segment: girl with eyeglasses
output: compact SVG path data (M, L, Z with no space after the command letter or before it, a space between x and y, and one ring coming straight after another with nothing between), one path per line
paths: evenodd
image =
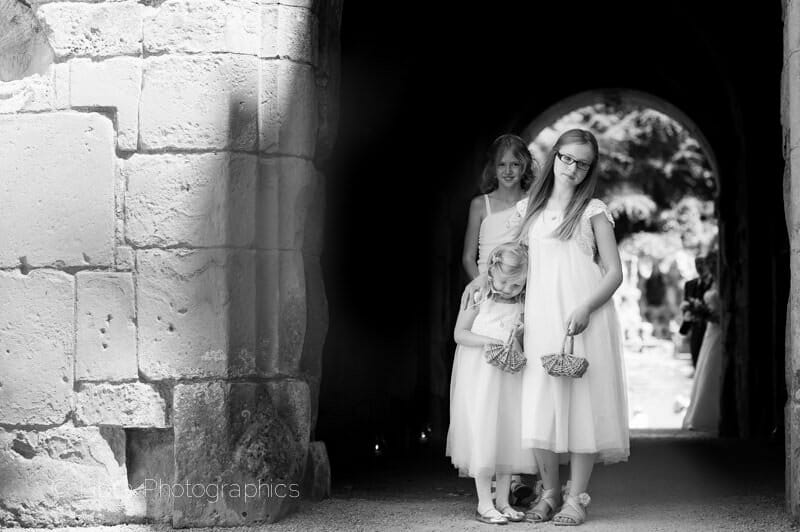
M532 448L542 478L543 490L534 506L527 514L529 520L537 522L553 520L556 525L578 525L584 523L590 498L586 492L594 462L612 463L627 460L629 453L628 411L622 353L621 331L612 295L622 282L621 263L613 230L613 219L606 205L593 197L596 186L599 149L595 138L589 131L574 129L562 134L547 156L541 176L534 183L527 198L517 204L517 216L509 221L518 228L518 239L529 246L529 270L524 318L524 351L529 361L523 374L521 435L523 447ZM574 337L574 355L588 359L589 367L581 378L549 376L539 362L540 356L561 352L566 334ZM570 462L570 480L562 492L558 469L559 461ZM477 289L472 283L465 291L465 301Z

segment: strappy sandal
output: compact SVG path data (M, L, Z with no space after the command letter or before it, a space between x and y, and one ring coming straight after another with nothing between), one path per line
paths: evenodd
M500 513L504 516L511 522L522 522L526 520L526 514L515 509L512 506L508 505L499 509Z
M509 521L507 517L499 512L496 508L493 507L488 510L482 513L476 510L476 520L483 523L490 524L503 525L507 525Z
M552 519L558 505L560 488L544 489L539 496L533 508L525 513L527 521L536 523L548 521Z
M586 520L587 516L586 507L590 504L591 500L590 496L585 492L576 496L568 495L565 499L561 509L553 518L555 526L575 526L583 524Z

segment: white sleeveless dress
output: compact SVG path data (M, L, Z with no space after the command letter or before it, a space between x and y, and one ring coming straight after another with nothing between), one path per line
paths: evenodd
M587 206L572 238L566 241L553 237L552 232L562 221L561 213L543 212L532 224L528 232L529 254L529 267L525 316L524 348L528 361L523 377L522 404L522 447L547 449L556 452L596 453L596 462L610 463L627 460L629 453L628 407L623 363L621 331L613 299L591 314L588 328L574 338L574 353L587 358L590 365L584 376L577 379L548 376L540 362L541 355L560 352L566 331L566 322L570 313L596 289L603 276L597 257L597 248L590 220L595 215L604 215L613 224L613 219L603 201L593 199ZM527 207L527 198L517 204L517 215L509 221L511 226L519 226Z
M446 454L462 476L471 476L536 472L533 452L521 447L521 415L520 406L522 379L521 373L513 374L505 372L486 362L481 348L458 345L456 350L451 381L450 406L450 423L446 445ZM522 310L522 302L501 302L487 299L480 304L480 309L471 329L474 333L505 340L516 323Z
M517 213L515 207L494 213L492 213L490 202L488 195L484 195L487 216L482 220L479 230L478 243L478 257L477 264L480 275L487 272L487 260L490 253L497 245L511 241L515 233L515 228L509 226L509 219Z

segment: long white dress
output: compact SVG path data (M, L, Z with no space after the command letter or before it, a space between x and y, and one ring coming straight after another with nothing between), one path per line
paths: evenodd
M461 476L470 476L536 472L534 457L530 450L522 448L520 432L521 422L520 404L522 377L521 373L511 374L485 362L482 348L458 345L456 351L452 374L450 400L450 424L445 451ZM480 304L480 309L471 328L472 332L505 341L518 320L523 305L518 302L512 303L487 299Z
M591 314L588 327L574 339L574 353L588 359L590 366L582 378L552 377L541 367L540 356L560 352L565 335L568 316L595 291L603 276L597 253L597 247L590 219L597 215L604 215L613 225L613 219L603 201L593 199L587 206L572 237L565 241L554 237L552 233L562 221L561 213L545 210L529 227L529 269L526 292L524 348L528 361L523 377L522 402L522 446L561 452L596 453L596 462L610 463L627 460L629 453L629 434L627 396L623 363L621 329L612 299ZM527 198L517 204L518 215L509 224L519 223L527 207Z
M697 364L691 396L690 403L683 421L683 428L688 429L705 431L717 433L720 419L720 406L723 382L723 369L721 331L720 325L709 320L702 342ZM715 285L704 294L704 301L712 312L719 312L719 298L717 289Z

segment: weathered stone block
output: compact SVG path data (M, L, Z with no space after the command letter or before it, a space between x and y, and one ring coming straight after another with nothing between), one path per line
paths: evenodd
M134 379L138 377L133 277L131 273L80 272L76 275L77 289L77 333L76 378L80 380L115 380Z
M172 251L154 250L137 251L139 275L137 285L137 313L139 328L139 370L149 379L222 376L226 375L231 352L238 353L243 349L254 352L254 310L255 302L253 252L244 251L228 252L217 250Z
M0 196L14 199L13 208L0 209L0 266L13 267L23 261L31 266L62 265L68 266L111 265L113 261L114 221L114 173L115 157L111 121L99 114L64 112L51 114L0 116Z
M48 38L57 58L80 56L99 57L108 57L118 55L141 55L142 25L142 4L134 1L95 4L73 3L51 3L40 6L37 11L37 15L45 28Z
M318 180L319 175L310 161L293 157L279 157L259 159L258 206L258 217L256 223L257 246L261 249L273 250L278 249L299 249L303 247L305 238L305 228L310 209L314 206L320 188Z
M157 522L172 522L173 499L172 495L175 476L174 434L172 429L126 429L126 462L130 487L145 495L148 519Z
M70 105L70 67L68 63L53 64L53 108L59 110L68 109Z
M310 442L305 475L301 491L303 498L315 501L319 501L330 497L331 491L331 478L330 465L325 444L320 441Z
M137 149L138 135L138 111L142 80L142 60L138 58L120 57L100 62L96 62L88 59L77 59L70 62L70 101L72 107L112 107L117 109L117 145L120 150L134 151Z
M308 436L303 415L307 412L308 392L300 380L285 383L255 384L240 383L227 385L219 383L178 384L175 391L175 435L176 483L207 487L205 491L194 497L176 496L173 526L245 525L275 521L287 512L299 495L308 449ZM213 494L208 491L208 486L215 486L220 489ZM207 465L201 469L195 467L199 462Z
M307 327L304 338L301 368L304 374L320 379L322 371L322 353L328 328L328 310L325 289L322 274L322 269L318 258L305 256L304 264L305 270L305 292L307 315ZM316 403L313 409L316 413Z
M126 427L151 427L162 428L167 426L166 411L167 406L165 400L151 384L138 382L117 384L101 383L84 383L80 385L76 398L76 418L78 423L84 425L114 425Z
M315 149L318 119L315 80L312 67L283 60L262 60L259 115L260 141L259 149L263 152L302 156L313 159Z
M141 147L148 150L170 148L255 150L257 146L258 86L258 59L251 56L219 54L184 57L162 56L145 59L144 82L140 111Z
M261 57L290 59L294 61L316 65L317 61L318 22L316 17L310 10L302 8L275 4L262 7L262 14Z
M789 0L784 2L786 6L784 15L785 19L784 28L784 53L789 53L800 50L800 3L796 0Z
M228 52L242 54L257 55L260 43L259 4L258 0L168 0L145 16L144 27L144 50L149 53L177 53Z
M133 248L129 246L117 246L115 249L115 269L122 271L132 271L135 267L135 258Z
M257 160L255 155L223 153L181 155L135 155L125 163L122 171L128 182L126 202L128 239L139 246L153 246L182 245L207 247L222 246L248 247L253 243Z
M295 375L300 372L305 336L307 328L307 317L304 260L300 251L258 252L256 277L257 289L256 311L257 327L257 369L261 375Z
M54 100L54 81L52 68L47 74L35 74L20 80L5 82L0 82L0 114L5 114L21 112L28 112L49 110L53 108Z
M145 516L144 500L141 495L128 489L125 465L125 434L121 428L61 426L53 429L41 431L11 431L0 429L0 498L3 502L0 512L0 526L44 527L111 524L137 522Z
M73 356L74 282L72 277L64 273L44 270L35 270L26 276L17 271L0 271L0 422L8 424L61 424L72 409Z
M785 69L784 76L786 76L788 104L788 108L785 108L783 112L789 116L784 116L784 127L789 127L789 144L792 149L797 148L800 144L800 90L793 90L791 89L800 86L800 53L795 53L789 56Z

